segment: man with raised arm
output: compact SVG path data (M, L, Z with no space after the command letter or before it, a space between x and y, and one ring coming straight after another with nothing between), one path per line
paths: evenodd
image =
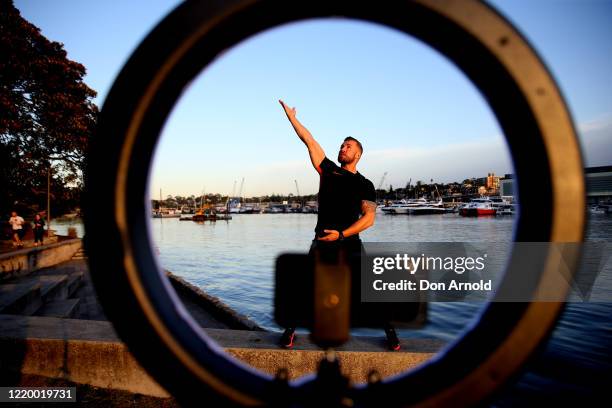
M339 241L351 250L360 250L362 244L358 234L371 226L375 223L376 197L373 183L358 172L356 167L363 153L363 148L360 142L352 137L346 137L340 147L337 160L340 164L340 167L326 157L325 152L309 131L296 119L296 109L288 106L280 99L279 101L298 136L306 146L313 166L320 175L318 220L315 229L315 236L311 250L319 246L324 246ZM385 330L389 347L394 350L399 350L400 345L395 332L391 326L387 325ZM286 329L281 338L281 344L286 347L292 347L295 337L295 328L291 327Z

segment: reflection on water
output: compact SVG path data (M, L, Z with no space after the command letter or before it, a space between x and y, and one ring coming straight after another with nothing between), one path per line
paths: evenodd
M249 317L265 328L275 330L279 329L273 321L273 284L275 259L280 253L293 252L303 253L307 252L313 238L317 215L301 214L263 214L259 215L236 215L231 221L201 224L170 219L151 219L153 241L159 248L161 264L167 269L202 287L207 292L222 299L230 306ZM435 241L476 242L510 242L512 238L513 222L512 218L466 218L451 214L414 217L379 215L374 227L362 234L362 240L372 242L431 242ZM434 335L447 340L456 334L455 328L449 331L445 324L438 324L448 319L448 306L432 303L429 315L431 322L415 335L430 337ZM460 308L455 313L463 316L460 320L462 327L479 309L471 304ZM364 328L359 333L369 333Z
M55 235L60 235L67 236L69 228L74 228L76 231L78 237L82 238L84 235L84 228L82 220L79 218L59 218L57 219L52 219L51 222L50 228L55 231Z

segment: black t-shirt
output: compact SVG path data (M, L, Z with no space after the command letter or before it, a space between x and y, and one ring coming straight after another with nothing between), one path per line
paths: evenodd
M347 228L360 218L363 200L375 202L376 198L374 184L358 172L354 174L340 167L326 157L320 163L321 174L318 201L319 201L318 220L315 230L317 236L323 236L327 234L322 231L325 229L341 231ZM349 239L359 239L358 234L346 238Z

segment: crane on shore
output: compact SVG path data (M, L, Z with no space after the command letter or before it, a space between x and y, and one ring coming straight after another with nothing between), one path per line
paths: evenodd
M381 189L385 179L388 173L389 172L384 172L384 174L382 176L378 185L378 188L376 190L376 200L378 203L378 191Z
M294 180L296 187L297 195L298 199L300 197L300 193L298 184L297 180Z
M300 204L300 211L304 206L304 204L300 198L301 197L297 180L295 178L294 180L295 184L297 193L297 199Z
M236 186L237 180L234 180L233 188L231 196L227 199L230 200L235 197Z
M381 189L385 179L388 173L389 172L384 172L383 176L382 176L378 185L377 191Z
M240 207L241 205L241 200L244 184L244 176L241 181L241 183L238 194L238 201L239 201L237 206Z

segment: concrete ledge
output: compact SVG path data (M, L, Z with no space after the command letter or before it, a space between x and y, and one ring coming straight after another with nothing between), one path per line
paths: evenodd
M71 239L38 247L33 247L21 249L2 254L0 254L0 282L6 280L26 275L36 270L55 265L70 260L73 255L82 247L82 243L81 239Z
M0 366L5 373L9 372L63 379L78 383L166 398L171 396L145 372L128 350L124 343L120 342L109 322L41 317L29 317L9 315L0 315L0 325L2 329L0 336Z
M168 393L145 372L118 338L109 322L7 315L0 315L0 368L24 374L64 379L79 383L159 397L169 397ZM284 350L276 346L279 334L258 331L211 329L206 329L206 333L236 358L273 376L280 368L287 368L291 379L314 372L323 354L319 348L308 341L307 335L301 335L298 339L295 350ZM431 358L445 344L439 340L417 339L402 340L402 352L386 352L382 338L368 337L356 337L338 350L343 372L354 382L363 382L370 370L375 369L384 377L405 371Z

